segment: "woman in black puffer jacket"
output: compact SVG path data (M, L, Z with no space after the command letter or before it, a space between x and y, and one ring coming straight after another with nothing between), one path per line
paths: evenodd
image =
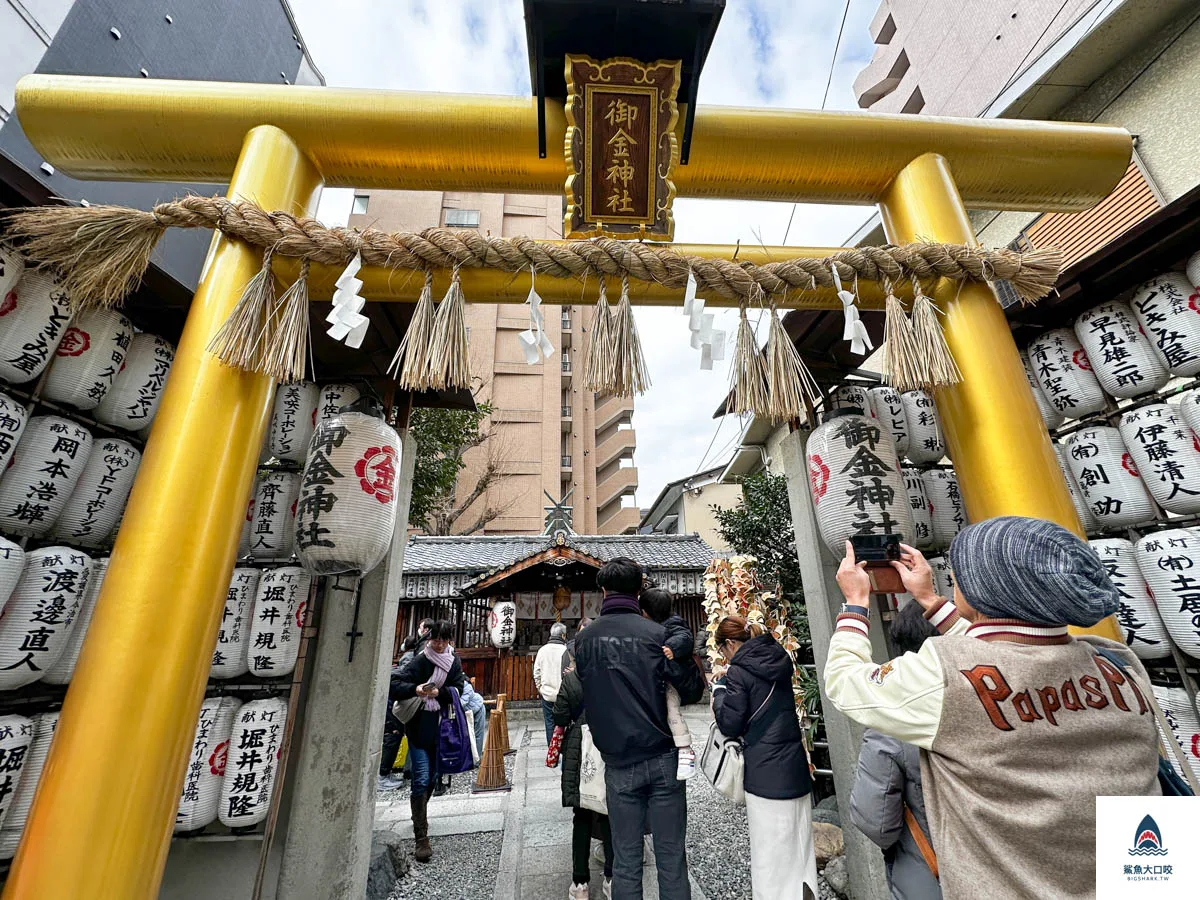
M809 767L792 689L794 661L772 636L737 615L721 620L714 635L719 649L730 664L725 676L713 687L713 707L718 728L726 737L744 740L744 781L750 842L752 887L755 900L805 900L818 897L816 865L812 835L811 784Z

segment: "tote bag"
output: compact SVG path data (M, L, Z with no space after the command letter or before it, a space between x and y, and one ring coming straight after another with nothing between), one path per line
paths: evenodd
M581 807L603 815L607 815L605 765L600 752L594 744L589 726L585 724L581 726L582 732L582 740L579 794Z
M700 760L701 770L710 781L718 792L738 805L745 805L744 778L744 760L743 755L745 743L742 739L727 738L719 729L715 720L711 726ZM773 682L766 698L747 723L747 735L751 725L767 705L773 695L775 686Z

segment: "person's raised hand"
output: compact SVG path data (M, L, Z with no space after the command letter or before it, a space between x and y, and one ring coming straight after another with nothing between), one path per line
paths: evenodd
M845 543L846 549L846 554L839 566L836 576L837 583L842 591L848 605L868 606L871 587L869 575L865 571L866 562L857 563L852 543L848 539Z
M932 568L920 550L902 543L900 560L894 560L890 563L897 571L905 588L924 609L929 610L939 605L943 599L937 594L934 584Z

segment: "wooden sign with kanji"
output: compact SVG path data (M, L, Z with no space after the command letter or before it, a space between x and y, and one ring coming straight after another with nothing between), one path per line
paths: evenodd
M567 85L565 154L568 168L564 238L600 236L627 239L672 240L674 223L671 209L676 190L670 176L679 152L674 129L678 118L676 96L680 81L680 61L660 61L648 64L625 58L597 61L588 57L567 55L565 73Z

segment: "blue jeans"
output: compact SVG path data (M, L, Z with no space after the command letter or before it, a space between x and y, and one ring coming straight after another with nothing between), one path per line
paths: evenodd
M553 714L554 702L542 699L542 708L546 733L547 746L550 743L554 728Z
M410 745L407 759L411 761L411 771L412 775L411 786L412 796L419 796L424 793L428 793L435 782L437 777L437 765L436 752Z
M486 706L482 705L472 712L476 744L476 747L482 762L482 757L485 738L488 729L489 715Z
M687 820L686 782L676 780L677 752L673 750L662 755L627 767L606 766L606 795L614 854L612 893L614 900L642 900L643 838L647 823L653 836L658 872L659 895L662 900L691 900L685 845Z

